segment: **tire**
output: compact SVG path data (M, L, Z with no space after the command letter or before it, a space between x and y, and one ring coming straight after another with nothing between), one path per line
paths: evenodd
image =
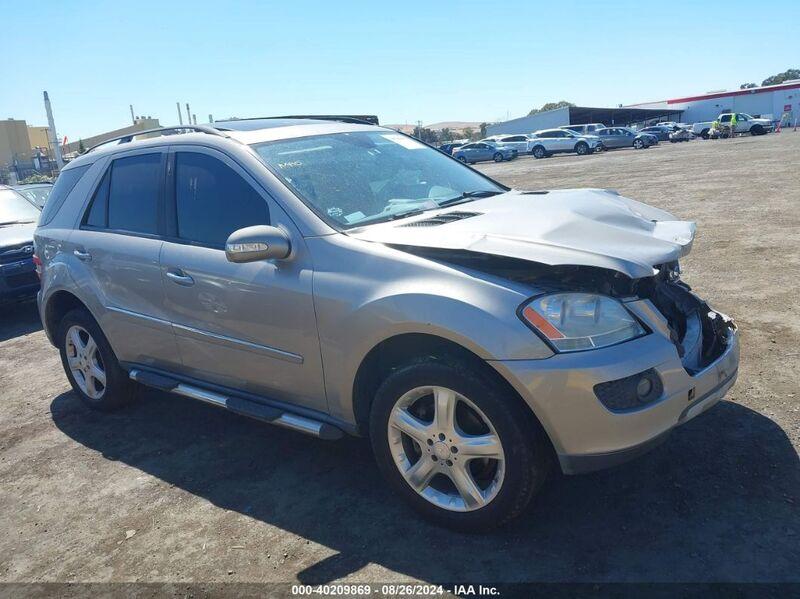
M541 159L547 157L547 152L543 146L535 146L532 150L532 152L533 156L537 159Z
M638 150L639 149L643 149L644 145L644 142L640 139L636 139L633 143L633 147Z
M575 147L575 151L577 155L581 155L581 156L589 154L589 145L584 142L579 142Z
M753 125L750 129L750 134L753 136L763 135L767 133L766 132L761 124L757 124Z
M701 131L700 135L704 140L708 140L710 136L709 131L709 129L705 129Z
M467 162L465 157L463 156L459 156L457 159L463 163L465 163Z
M126 371L122 369L105 336L92 316L87 310L80 308L69 311L62 319L58 326L57 341L65 373L76 394L84 404L93 409L103 411L111 411L121 408L132 401L135 388Z
M498 163L503 161L504 159L502 153L498 152L496 152L493 157L494 162Z
M544 481L552 461L549 445L541 428L535 425L526 407L496 384L481 377L464 360L433 361L426 359L395 370L384 381L377 391L370 415L370 437L377 464L390 486L424 517L442 526L466 532L482 532L503 525L522 513ZM455 416L449 424L437 425L435 399L454 406L451 411ZM500 457L464 459L476 448ZM405 478L421 474L419 491ZM475 434L495 442L475 443ZM410 430L419 441L414 441L406 430ZM467 427L471 434L462 432Z

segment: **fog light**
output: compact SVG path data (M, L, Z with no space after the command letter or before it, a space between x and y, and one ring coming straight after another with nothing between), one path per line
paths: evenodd
M653 368L631 376L594 385L594 392L605 407L612 411L627 411L640 408L660 398L663 392L663 385L657 373Z

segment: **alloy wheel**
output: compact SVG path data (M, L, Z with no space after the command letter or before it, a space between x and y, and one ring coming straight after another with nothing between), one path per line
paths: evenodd
M482 508L496 497L503 483L505 472L505 455L500 438L487 416L470 400L452 389L438 386L425 386L410 390L397 401L390 414L388 425L388 441L395 464L408 485L428 501L439 507L450 511L465 512Z
M74 324L67 332L65 341L67 360L71 373L78 386L89 398L97 400L102 398L106 389L106 371L97 344L87 330L80 326Z

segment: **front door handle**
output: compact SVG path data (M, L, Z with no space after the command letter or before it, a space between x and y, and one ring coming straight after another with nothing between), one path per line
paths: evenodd
M83 261L90 261L92 257L90 253L83 250L76 249L72 252L77 258Z
M194 283L194 279L180 270L169 270L165 273L167 277L177 284L183 286L192 286Z

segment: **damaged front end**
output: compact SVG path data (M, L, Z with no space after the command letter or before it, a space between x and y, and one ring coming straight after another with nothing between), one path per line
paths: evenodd
M726 350L736 326L731 319L709 307L707 303L695 294L687 284L680 280L680 271L677 261L654 267L655 274L649 277L632 278L618 271L585 265L563 265L553 266L531 261L466 250L456 250L403 246L393 247L439 262L476 271L531 286L533 295L563 291L595 293L613 297L624 303L648 300L667 323L661 329L674 345L685 369L690 376L698 373L718 359Z

